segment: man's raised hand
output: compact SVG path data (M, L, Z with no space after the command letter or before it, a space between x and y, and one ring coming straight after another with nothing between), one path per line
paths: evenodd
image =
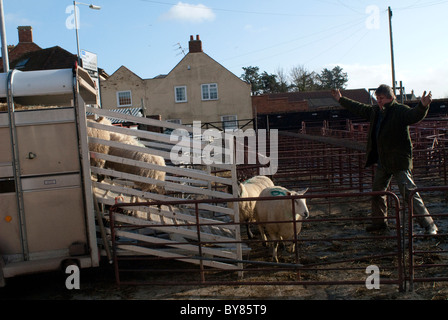
M331 93L335 100L339 101L339 100L342 96L342 94L341 94L339 89L333 89L331 92Z
M425 90L422 96L421 101L421 102L424 107L427 107L432 101L432 94L430 90L427 96Z

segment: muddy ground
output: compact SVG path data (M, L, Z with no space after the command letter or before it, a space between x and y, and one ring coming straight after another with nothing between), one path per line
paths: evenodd
M182 283L200 277L196 274L177 272L184 268L191 269L191 265L175 262L165 262L165 271L154 273L145 273L140 280L161 282L166 281L174 281L177 285L116 285L113 267L103 260L99 268L85 269L81 270L80 289L67 290L65 283L68 275L61 272L55 272L24 276L8 279L6 287L0 289L0 299L51 300L197 300L205 299L218 300L278 299L291 300L448 300L448 282L434 281L415 283L414 290L410 292L409 283L401 292L397 284L388 284L387 281L397 279L397 241L391 237L395 235L396 227L392 220L390 230L385 233L366 233L365 227L369 220L361 220L368 215L369 200L363 199L356 199L325 202L309 199L308 204L312 216L303 226L299 237L300 243L298 254L300 264L312 269L300 271L300 281L310 281L311 284L289 284L298 279L296 272L289 270L272 270L256 264L244 264L245 271L242 281L234 274L219 272L212 276L218 281L231 281L230 285L183 285ZM445 236L428 238L422 237L414 239L418 249L422 251L431 250L415 258L415 265L430 264L447 264L448 241ZM365 283L332 285L327 283L314 285L315 281L365 281L368 276L365 268L370 265L378 265L380 272L380 289L367 289ZM244 260L267 262L271 262L271 251L259 242L247 240L247 245L252 249L243 256ZM428 208L432 214L445 214L447 205L443 196L429 194L424 198ZM419 277L446 277L448 273L447 268L442 266L422 271L418 270ZM280 248L280 263L294 263L296 255ZM441 232L445 234L448 230L448 217L435 217ZM254 285L240 285L234 281L272 282L272 284ZM349 220L325 221L324 219L345 217ZM421 233L421 229L417 226L414 232ZM132 266L138 268L142 266L141 262ZM246 235L242 227L244 240Z

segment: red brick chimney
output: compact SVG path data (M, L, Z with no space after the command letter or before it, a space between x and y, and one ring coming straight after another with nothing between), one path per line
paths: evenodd
M196 35L196 40L194 40L193 35L190 36L189 47L189 53L193 53L202 52L202 43L199 37L199 35Z
M28 42L33 42L32 29L32 27L30 26L19 26L18 29L19 43Z

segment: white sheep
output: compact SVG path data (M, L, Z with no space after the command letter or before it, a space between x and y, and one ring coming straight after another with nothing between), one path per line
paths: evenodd
M265 188L274 186L272 180L265 176L255 176L247 180L242 183L239 183L239 187L238 194L240 198L258 197ZM255 222L254 210L256 201L239 201L239 212L240 222L245 222L249 239L251 239L254 237L252 232L248 223L251 222Z
M95 128L87 126L87 133L89 137L97 138L105 140L110 140L110 132L108 131ZM109 146L98 143L88 142L89 151L98 153L109 154ZM106 160L95 158L91 153L90 158L90 165L95 167L104 168ZM96 120L92 120L88 119L87 122L95 122L107 125L113 125L107 118L101 117ZM98 174L98 181L104 180L104 176Z
M126 173L154 179L164 181L166 173L167 172L151 169L109 161L107 161L105 166L110 169ZM111 146L109 149L109 155L154 164L161 166L166 166L164 158L159 156L137 151L133 151ZM124 134L110 132L110 140L130 145L143 147L145 146L132 137ZM164 194L164 188L150 183L135 181L134 184L144 192L151 191L155 191L160 194Z
M287 241L294 240L294 230L292 200L290 199L282 199L280 200L257 200L255 207L255 215L261 235L266 244L267 239L265 229L271 240L274 240L272 255L274 261L278 262L277 251L279 240L285 240ZM294 214L296 222L296 234L298 235L301 230L301 224L300 220L308 218L309 212L306 203L306 199L300 198L294 200ZM303 195L307 190L296 192L279 186L265 188L260 194L260 197L269 197ZM295 247L295 243L292 243L289 251L294 252ZM279 221L292 221L290 222L281 222Z

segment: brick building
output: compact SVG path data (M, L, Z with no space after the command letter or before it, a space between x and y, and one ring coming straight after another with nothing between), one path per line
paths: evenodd
M8 52L9 62L10 66L16 63L18 59L22 57L22 55L40 50L42 49L38 45L33 42L33 35L31 26L18 26L18 39L19 41L17 45L8 45ZM0 71L4 73L3 64L3 56L0 60Z
M338 102L333 97L328 89L323 91L295 92L267 94L252 96L252 102L253 112L256 116L257 128L270 128L283 129L287 130L300 128L304 120L311 126L314 121L317 125L321 125L323 120L345 121L345 119L355 118L354 116L340 106ZM357 101L371 105L374 101L369 93L366 89L351 89L342 91L342 95Z

